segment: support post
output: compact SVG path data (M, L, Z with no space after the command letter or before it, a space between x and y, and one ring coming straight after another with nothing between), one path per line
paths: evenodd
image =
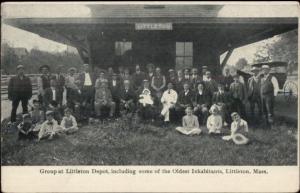
M227 53L221 64L221 68L223 68L226 64L232 53L234 49L235 48L230 48Z

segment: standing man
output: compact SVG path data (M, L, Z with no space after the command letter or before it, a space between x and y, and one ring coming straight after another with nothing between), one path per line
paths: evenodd
M169 82L167 87L169 88L165 91L164 92L161 98L161 103L163 104L163 108L161 112L161 114L164 118L164 122L168 123L169 121L170 123L170 111L175 110L175 106L177 102L178 95L176 91L174 90L173 89L173 84L170 82Z
M261 101L260 93L261 87L261 80L259 72L259 69L256 67L252 67L251 72L252 70L253 75L249 78L248 83L248 98L250 105L251 115L253 119L254 117L255 104L256 105L257 105L259 116L260 118L262 114Z
M196 91L199 83L201 82L201 79L198 73L198 69L197 68L193 68L192 71L191 77L190 80L193 92L194 91Z
M244 118L246 118L245 108L246 98L246 89L244 85L244 84L239 81L239 75L237 74L233 76L234 81L230 86L230 93L232 97L232 110L233 112L237 112Z
M166 81L165 76L164 77L161 73L161 70L158 66L156 69L156 72L152 79L151 85L155 92L155 94L157 98L158 102L159 101L162 95L163 91L163 89L164 89L166 85Z
M268 125L272 123L273 122L274 112L274 100L277 95L279 89L278 82L276 78L270 74L270 67L267 65L263 65L262 68L263 73L263 77L261 81L261 90L260 90L262 102L263 111L265 116L266 121Z
M209 95L213 95L214 92L218 91L218 86L217 82L213 79L212 78L211 73L210 71L206 71L204 83L205 83L205 86L208 91L211 94Z
M92 72L91 71L89 64L85 64L83 65L83 69L84 71L79 75L78 79L79 78L81 84L82 100L83 111L82 112L84 116L88 116L83 118L85 118L90 117L92 109L94 96L94 77Z
M133 88L136 90L140 89L142 86L143 82L146 77L146 74L143 72L142 72L139 64L138 63L135 67L135 72L132 77L133 83Z
M50 73L50 67L47 65L42 65L40 68L40 72L43 74L37 79L38 89L38 97L41 103L43 98L44 97L44 93L45 89L50 88L50 80L52 79L52 75Z
M28 101L32 96L32 85L31 81L29 77L25 76L24 71L24 66L22 65L18 65L17 68L17 75L11 78L9 82L8 89L8 99L12 101L11 121L11 123L15 123L16 121L16 114L20 101L22 102L22 106L23 114L29 113L28 112Z
M224 85L224 90L227 92L229 92L230 86L233 81L233 79L231 75L230 74L230 70L227 66L224 70L224 76L222 80L222 84Z

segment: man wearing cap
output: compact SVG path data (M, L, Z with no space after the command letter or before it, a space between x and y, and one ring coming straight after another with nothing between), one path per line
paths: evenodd
M79 75L78 79L79 79L81 85L80 87L82 95L81 94L82 100L82 114L87 117L83 117L86 118L90 116L92 109L94 97L94 93L95 91L94 87L95 83L95 79L94 75L91 70L89 64L84 64L83 67L83 72Z
M133 88L136 90L137 90L142 87L144 79L146 79L146 74L142 71L141 70L140 66L138 63L135 67L135 72L132 77L133 84Z
M39 70L43 74L37 79L38 91L38 96L40 101L42 101L44 94L45 89L49 88L50 86L50 81L53 77L50 72L50 67L47 65L42 65Z
M257 67L252 67L251 72L254 74L248 80L248 98L250 105L250 107L252 118L254 118L254 115L255 105L257 105L258 112L260 118L262 113L261 102L260 92L261 86L261 80L259 72L261 70Z
M95 104L94 102L96 114L97 117L101 117L104 106L105 107L109 108L109 116L112 117L114 116L116 104L115 103L112 99L112 95L110 90L108 88L108 81L106 80L102 80L100 84L100 87L96 88L95 97Z
M263 76L261 80L261 88L260 92L261 96L263 111L264 112L267 123L269 124L273 122L274 112L274 101L275 97L277 94L279 89L278 82L276 78L270 74L270 68L268 65L264 65L262 66Z
M24 66L22 65L18 65L17 68L17 75L13 77L9 80L8 89L8 99L12 101L11 120L12 123L16 122L16 114L20 101L22 102L23 115L24 114L28 113L28 101L32 96L32 84L30 78L25 75L24 72Z

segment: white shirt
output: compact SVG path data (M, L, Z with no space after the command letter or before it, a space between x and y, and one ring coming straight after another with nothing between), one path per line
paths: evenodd
M273 85L274 89L274 96L277 96L279 89L279 85L276 77L274 76L272 76L271 81ZM263 77L263 81L265 81L268 77L270 74L267 75Z
M55 88L52 88L51 86L52 94L52 100L55 101L56 101L56 92Z
M198 90L198 92L201 96L203 93L203 91L202 90Z
M115 86L116 86L116 80L112 80L112 85Z
M85 72L85 77L84 86L92 86L92 83L90 75L88 72Z
M178 95L176 91L172 89L169 90L169 89L165 91L164 90L163 96L162 94L161 101L162 103L166 102L167 103L171 103L175 104L177 101ZM170 94L169 92L170 90Z
M234 120L231 124L231 134L235 134L239 132L239 130L240 130L244 132L248 132L248 125L246 121L242 119L241 118L239 123L235 121Z

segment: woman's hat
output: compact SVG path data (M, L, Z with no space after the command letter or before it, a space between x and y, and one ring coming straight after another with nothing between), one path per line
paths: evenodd
M257 67L252 67L251 70L251 72L255 71L259 71L260 69Z
M233 112L232 114L231 112L231 117L233 117L240 114L236 113L238 112Z
M262 69L270 69L269 65L264 65L263 64Z
M243 135L239 133L235 134L232 136L232 138L233 142L238 145L243 145L248 143L249 141L250 140Z

